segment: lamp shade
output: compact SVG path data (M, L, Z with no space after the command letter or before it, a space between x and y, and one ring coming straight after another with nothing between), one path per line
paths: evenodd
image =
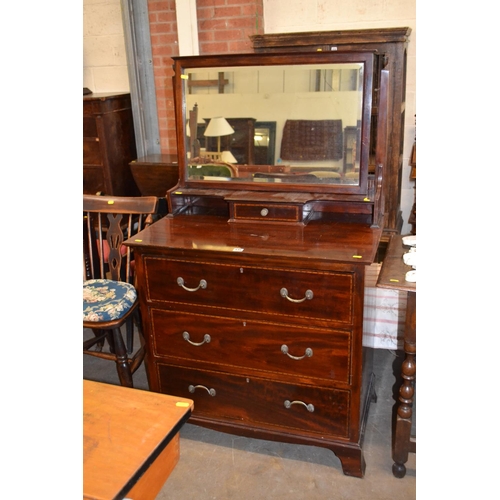
M232 134L235 132L234 130L224 117L213 117L210 121L204 133L205 136L210 137L218 137Z
M237 163L237 161L236 159L231 152L226 150L227 151L222 151L221 156L221 161L228 163Z

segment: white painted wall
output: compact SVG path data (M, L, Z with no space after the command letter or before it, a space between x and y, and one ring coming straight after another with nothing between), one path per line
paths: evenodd
M414 182L409 180L410 169L408 165L415 134L416 94L416 0L263 0L264 14L264 30L266 34L273 33L338 30L366 29L396 27L410 27L412 31L408 48L404 151L403 156L403 172L401 202L403 221L402 234L409 233L411 226L407 223L414 199Z
M83 0L83 87L87 87L95 93L104 92L126 92L130 90L129 84L126 53L120 0Z

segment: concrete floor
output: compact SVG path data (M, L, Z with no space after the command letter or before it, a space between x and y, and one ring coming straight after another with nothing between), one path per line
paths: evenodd
M399 358L391 351L376 349L374 353L377 401L371 405L364 441L366 472L363 479L354 478L343 475L339 459L329 450L316 447L273 442L230 435L187 424L181 430L181 454L179 462L157 497L158 500L258 500L262 499L311 500L408 500L416 498L416 454L410 454L407 464L407 475L401 479L395 478L392 473L391 444L391 421L395 400L393 395L395 380L393 364L398 364ZM114 384L118 384L114 363L88 356L83 357L83 378ZM145 390L149 389L143 365L134 375L134 387Z

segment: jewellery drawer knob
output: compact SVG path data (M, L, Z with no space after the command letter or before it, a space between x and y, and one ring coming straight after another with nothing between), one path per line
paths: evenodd
M216 396L216 392L215 389L211 388L210 389L205 386L201 385L195 385L197 386L189 385L188 389L190 393L194 393L197 388L200 388L206 390L210 396L214 397Z
M197 343L190 340L190 334L186 331L184 331L182 335L184 340L185 340L189 343L194 346L200 346L204 344L204 343L208 343L207 344L211 342L211 337L209 334L205 334L202 342Z
M267 216L269 214L269 210L267 208L263 208L260 213L263 217Z
M289 297L287 289L283 287L280 291L280 295L290 301L296 303L300 303L306 300L312 300L314 295L312 291L313 290L306 290L304 298L300 299L294 299L290 297Z
M286 355L290 358L296 360L301 360L305 358L306 357L312 357L314 351L310 348L306 348L305 353L303 356L297 357L290 354L289 355L289 350L287 344L286 346L285 344L281 346L281 352Z
M207 281L203 279L200 280L198 287L194 288L189 288L184 285L184 280L182 277L178 277L177 280L177 284L183 288L185 290L190 292L194 292L200 289L206 289L207 287Z
M315 409L313 404L307 404L301 401L294 401L290 402L289 400L285 400L284 403L285 408L287 409L291 408L292 405L297 404L303 405L309 412L314 412Z

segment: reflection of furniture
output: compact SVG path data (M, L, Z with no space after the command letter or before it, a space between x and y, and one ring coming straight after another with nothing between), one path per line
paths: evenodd
M409 247L403 246L401 235L393 235L390 241L377 284L378 287L407 292L407 301L404 343L405 359L401 367L402 384L399 390L399 402L397 410L393 439L393 475L401 479L406 473L405 464L408 458L408 452L416 453L416 439L411 436L412 421L416 374L416 283L406 282L405 277L406 272L412 269L403 263L403 254L409 251Z
M280 155L283 160L308 161L340 160L342 157L342 139L343 135L342 126L342 120L286 120L283 130Z
M218 79L210 80L198 80L192 79L192 75L188 75L188 89L189 93L192 93L192 89L202 87L206 88L207 87L218 87L218 93L220 94L224 93L225 87L229 82L229 80L225 78L224 72L218 72Z
M190 165L188 168L188 173L189 177L231 177L235 176L236 172L235 168L231 166L227 165L222 165L209 164L205 165Z
M333 50L340 52L363 50L373 50L383 55L386 67L389 71L389 111L388 124L389 136L388 140L389 144L387 163L384 168L385 220L384 227L387 232L400 232L403 223L400 205L403 158L405 107L407 47L411 29L407 27L400 28L385 28L339 31L329 31L252 35L254 50L258 52L294 52L298 53L319 50L329 52Z
M99 192L106 195L123 196L132 196L140 194L129 169L129 163L137 157L130 94L91 94L83 97L83 194L95 194Z
M128 357L133 351L133 319L139 315L137 292L133 284L132 255L131 250L123 245L124 238L129 238L153 221L151 215L156 213L158 201L156 197L115 197L83 195L84 233L84 251L85 279L83 283L83 327L93 329L94 337L83 342L83 353L100 358L115 361L121 385L133 387L132 375L142 363L145 354L144 341L139 321L137 321L141 345L134 355ZM124 342L120 328L126 324L127 346ZM110 352L102 352L104 340L108 341Z
M138 262L139 291L149 346L147 367L151 390L193 398L196 406L190 422L216 429L253 437L327 447L339 457L345 474L362 477L365 466L361 446L370 401L374 397L370 350L362 351L364 267L374 259L381 231L362 224L311 223L303 228L281 224L265 226L258 222L230 226L222 216L179 216L161 219L141 233L140 241L129 241Z
M116 386L92 381L83 380L83 499L139 498L143 500L153 500L178 462L180 453L179 430L190 416L193 406L192 400Z
M231 152L236 159L238 164L254 164L254 142L255 118L226 118L228 122L234 130L233 134L224 136L220 138L221 144L221 151L227 150ZM206 148L207 152L212 151L217 151L217 137L206 137ZM205 119L208 123L209 119Z
M255 124L255 135L254 142L255 146L254 151L254 161L256 165L272 165L276 162L275 155L276 133L276 121L257 121ZM261 141L258 140L259 137Z
M292 171L291 170L290 166L281 164L279 165L272 165L274 164L266 165L238 165L238 177L252 177L254 173L259 172L284 173Z
M304 183L311 183L318 182L320 178L310 173L268 173L256 172L253 177L256 179L263 179L272 180L276 182L288 182L295 183L293 182Z
M235 133L235 131L224 117L220 116L211 118L204 132L205 137L214 138L217 140L217 153L221 153L221 137L229 136Z
M355 171L356 167L356 163L357 161L359 166L359 160L357 150L357 146L359 145L360 133L360 124L357 126L346 126L344 129L344 139L343 162L343 172L346 173Z
M221 161L222 157L222 152L203 152L203 156L208 159L214 161Z

